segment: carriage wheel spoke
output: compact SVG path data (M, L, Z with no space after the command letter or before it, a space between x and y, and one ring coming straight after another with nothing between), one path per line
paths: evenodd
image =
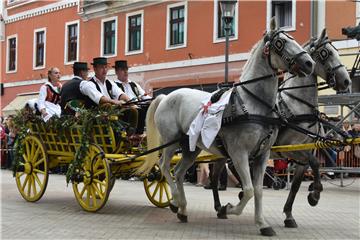
M161 184L160 187L159 201L161 203L162 203L163 193L163 189L164 191L163 186L163 184Z
M156 182L157 181L153 181L147 186L148 188L149 190Z
M24 172L18 172L18 176L16 177L20 178L26 173Z
M41 149L39 145L33 157L33 161L37 161L36 160L38 157Z
M85 191L86 189L86 185L83 185L83 187L80 193L80 198L82 199Z
M96 184L93 184L93 189L94 187L95 192L97 192L100 198L103 199L104 197L101 191L102 190L99 190Z
M33 161L33 157L35 152L36 144L34 140L32 138L31 145L30 160Z
M32 182L31 180L34 195L35 197L37 195L37 191L35 181L35 179L33 176L31 177L32 179L31 178Z
M93 179L93 182L94 180L97 184L98 183L103 186L106 187L106 183L103 182L97 179Z
M99 175L103 173L105 173L105 169L103 169L97 172L93 175L94 177Z
M159 184L157 185L156 185L155 189L152 195L152 198L154 198L154 197L157 193L159 188Z
M45 161L45 158L42 158L34 164L34 167L38 166L39 164Z
M27 141L25 142L26 150L26 161L29 161L30 159L30 151L31 153L29 146L29 142Z
M24 191L27 183L29 179L29 175L26 175L26 177L23 184L22 189L22 191Z
M91 184L89 187L91 192L90 192L92 196L93 202L93 207L95 207L96 209L97 204L97 200L95 192Z
M24 155L23 153L22 157L23 157L25 162L28 162L28 159L25 153Z
M32 182L31 184L32 180L32 178L30 174L29 176L29 180L28 184L27 195L30 196L31 194L31 188Z
M89 190L88 185L86 185L87 195L86 199L86 203L89 207L90 203L90 194Z
M35 168L32 170L37 173L40 173L45 175L45 172Z
M40 188L41 190L43 187L43 186L40 180L36 174L35 172L31 173L33 174L33 176Z

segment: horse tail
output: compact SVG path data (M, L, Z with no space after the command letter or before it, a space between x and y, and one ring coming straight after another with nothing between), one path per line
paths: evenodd
M154 115L160 103L160 102L167 96L162 94L155 98L150 105L147 112L146 119L146 123L147 145L147 149L149 150L157 147L160 146L161 141L161 137L155 123ZM142 165L138 167L135 173L138 174L145 174L149 173L153 166L158 162L159 158L159 150L154 152L146 155L146 158Z

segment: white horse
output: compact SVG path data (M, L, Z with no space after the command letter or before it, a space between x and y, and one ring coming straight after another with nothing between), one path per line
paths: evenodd
M149 107L146 123L149 149L156 147L163 143L171 142L182 137L179 143L164 148L160 161L160 167L170 186L173 197L171 204L171 208L182 222L187 222L186 200L183 185L184 176L187 169L191 166L202 149L217 155L223 155L214 142L208 150L199 140L195 152L189 151L189 141L186 135L190 125L202 106L201 102L212 94L192 89L179 89L166 96L162 95L156 98ZM250 58L244 67L240 81L246 85L238 86L236 90L243 100L243 105L251 116L255 116L273 118L277 117L274 110L278 85L278 81L275 73L278 69L287 70L300 75L309 75L313 70L314 63L311 58L295 40L283 32L275 29L275 21L271 20L271 29L253 48ZM228 214L240 215L248 202L255 194L255 221L262 235L271 236L276 234L272 228L266 222L263 216L262 203L262 183L267 160L270 154L270 149L276 138L279 126L260 120L255 122L248 121L236 122L230 125L222 126L218 134L228 154L234 162L235 167L241 178L244 189L244 196L236 206L228 204L226 208ZM148 154L143 165L139 168L138 172L148 172L158 161L158 153ZM170 172L170 162L179 145L182 149L182 157L175 169L175 183L172 179ZM253 161L254 177L253 183L250 175L249 160ZM263 80L246 84L246 82L259 77Z
M292 78L289 75L285 76L286 81L280 86L278 97L278 103L279 107L294 124L311 132L315 133L319 133L319 129L317 109L318 105L318 99L317 76L325 79L328 84L336 90L345 92L351 83L349 75L345 67L341 64L339 55L337 51L331 43L326 34L326 29L323 29L321 36L317 39L312 39L303 47L312 56L316 63L313 74L306 77L301 78L297 76ZM292 207L294 200L302 181L305 169L305 165L309 164L313 170L314 178L313 189L308 196L308 201L310 205L315 206L318 202L322 190L322 186L320 181L319 164L318 160L313 155L311 150L306 151L301 151L278 153L272 153L271 157L274 158L278 157L294 159L297 164L295 173L289 194L283 211L286 215L285 226L291 228L298 227L292 215ZM280 129L275 145L288 145L313 142L313 139L305 135L290 128L285 127Z

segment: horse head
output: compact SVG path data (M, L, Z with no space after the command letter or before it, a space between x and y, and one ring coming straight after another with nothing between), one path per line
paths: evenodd
M346 91L351 84L351 81L348 73L344 65L342 65L339 56L337 49L333 46L326 33L326 29L324 29L318 39L312 39L307 46L310 54L315 61L316 62L314 71L317 75L326 80L329 86L338 91Z
M293 37L289 35L284 31L280 29L276 28L275 18L272 17L270 27L271 25L271 30L265 34L264 39L265 44L263 52L268 59L270 66L274 69L279 69L288 71L293 74L297 75L302 76L310 75L314 69L315 63L309 54L295 41Z

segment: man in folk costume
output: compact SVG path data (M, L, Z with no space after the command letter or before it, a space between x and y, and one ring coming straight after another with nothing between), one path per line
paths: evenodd
M115 84L124 91L129 98L133 101L139 101L142 103L144 103L144 100L150 100L151 98L150 96L146 95L145 91L141 87L140 85L128 79L128 66L126 60L120 60L115 62L115 66L112 66L115 68L115 72L117 76L117 80L115 80ZM148 108L148 104L143 104L139 104L138 113L139 113L137 129L136 130L136 134L140 136L140 137L144 137L144 129L145 125L146 113Z
M60 80L61 74L58 68L53 67L48 70L48 82L47 82L41 86L37 103L37 107L40 112L42 117L45 122L49 120L53 115L60 117L61 112L61 108L59 104L60 98L60 93L62 85L61 86Z
M74 62L73 67L73 72L74 76L73 79L64 84L62 88L61 95L60 105L62 109L62 114L74 115L76 111L76 106L73 106L74 104L79 106L82 105L86 107L89 107L93 105L93 103L91 99L80 91L80 85L82 81L87 80L88 76L88 72L89 70L87 62Z
M95 76L91 78L87 81L82 81L80 84L80 92L88 97L92 100L92 104L96 106L102 104L122 105L121 101L129 102L130 98L114 83L106 78L108 67L107 59L102 57L98 57L93 59L93 63L90 63L93 65ZM129 109L124 112L123 120L129 123L128 134L133 134L135 129L137 125L138 113L134 108L130 107Z

